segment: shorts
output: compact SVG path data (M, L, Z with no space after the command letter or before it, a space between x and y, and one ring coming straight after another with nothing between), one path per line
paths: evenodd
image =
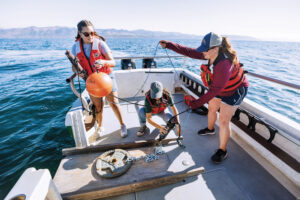
M111 72L109 75L113 82L113 85L112 92L117 92L118 88L115 78L114 72Z
M246 95L247 95L248 87L240 87L242 88L238 88L234 94L230 96L223 96L225 97L220 96L216 96L216 98L221 99L221 101L225 103L226 104L233 106L235 106L240 105Z

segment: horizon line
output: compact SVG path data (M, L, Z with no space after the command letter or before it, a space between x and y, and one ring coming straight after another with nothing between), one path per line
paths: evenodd
M95 29L109 30L110 29L118 30L133 31L140 31L138 30L153 32L173 33L177 33L185 35L197 36L201 36L203 37L205 35L200 35L188 33L179 32L171 31L152 30L142 29L133 29L115 28L96 28L95 26ZM260 38L255 36L244 35L232 34L219 34L222 36L239 36L252 38L258 41L268 41L273 42L271 41L278 42L294 42L299 43L300 41L300 40L281 39L274 39L274 38L269 40L264 38ZM55 27L59 28L63 28L76 29L76 27L62 26L39 26L31 25L33 26L15 27L10 27L8 28L0 27L0 29L6 30L13 29L17 29L34 28L55 28ZM0 39L4 39L6 38L2 38ZM108 35L107 37L109 37Z

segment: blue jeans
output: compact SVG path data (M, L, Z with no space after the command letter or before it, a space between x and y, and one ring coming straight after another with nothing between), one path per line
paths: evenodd
M144 107L140 109L138 114L139 118L139 119L141 126L146 124L146 116L145 109ZM169 121L169 119L173 116L169 113L162 112L157 114L151 114L153 115L157 115L162 118L165 122Z

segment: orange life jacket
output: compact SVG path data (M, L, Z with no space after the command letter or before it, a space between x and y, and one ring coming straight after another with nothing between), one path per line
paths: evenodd
M221 92L227 92L236 90L243 82L245 78L244 71L241 64L239 62L239 64L235 66L229 80L227 82L225 86L222 90ZM202 81L206 87L210 87L211 82L213 79L213 75L211 72L210 68L206 65L201 65L201 77Z
M76 40L76 56L79 60L80 65L87 71L88 75L90 75L95 72L96 72L95 61L99 60L100 59L104 59L106 58L102 55L100 50L99 47L101 48L100 41L99 39L94 37L91 50L89 60L87 57L84 52L83 48L83 44L82 39L80 39ZM104 66L97 71L99 72L103 72L107 74L110 74L112 71L110 67Z
M153 114L157 114L163 112L168 106L168 97L169 99L168 95L163 93L162 100L162 102L158 105L153 105L151 102L150 96L150 92L146 95L146 99L147 97L149 104L150 102L151 109L151 113Z

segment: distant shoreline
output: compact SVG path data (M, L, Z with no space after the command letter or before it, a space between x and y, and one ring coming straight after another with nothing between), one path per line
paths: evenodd
M63 39L76 37L75 36L77 32L76 28L64 27L27 27L23 28L16 28L4 29L0 28L0 39L26 39L30 38L35 39L52 39L59 38ZM121 29L96 29L96 31L105 37L110 38L143 38L174 39L197 39L201 40L203 36L199 35L186 34L182 33L174 32L152 31L144 30L132 30L132 31ZM226 35L231 40L238 40L257 41L261 41L258 39L253 37L236 35Z

